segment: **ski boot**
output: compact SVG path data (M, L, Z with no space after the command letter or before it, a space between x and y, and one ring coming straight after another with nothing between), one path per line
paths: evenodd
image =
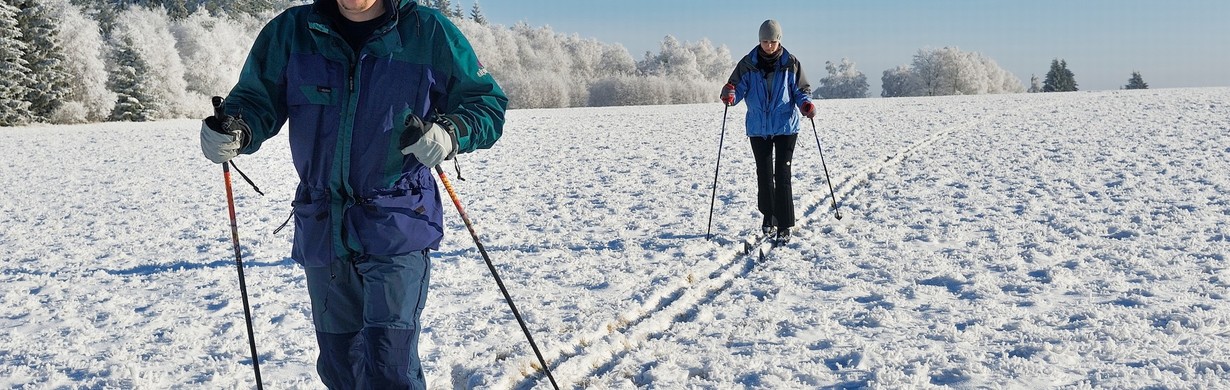
M776 241L780 244L785 244L789 242L791 238L791 228L789 227L778 228L776 234Z

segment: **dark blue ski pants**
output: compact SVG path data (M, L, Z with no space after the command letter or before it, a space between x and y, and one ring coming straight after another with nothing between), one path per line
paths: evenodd
M425 251L400 256L360 256L353 261L339 260L326 267L306 267L306 276L320 353L317 363L317 370L323 383L330 389L427 389L418 353L418 338L421 328L420 319L426 299L430 272L430 259Z

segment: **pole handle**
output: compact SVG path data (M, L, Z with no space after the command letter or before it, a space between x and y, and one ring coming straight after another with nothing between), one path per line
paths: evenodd
M224 116L223 106L224 100L221 96L213 96L211 99L212 105L214 109L214 116L221 120L222 116Z

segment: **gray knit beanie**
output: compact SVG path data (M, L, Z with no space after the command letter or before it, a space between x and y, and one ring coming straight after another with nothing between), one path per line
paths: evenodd
M780 41L782 37L782 31L781 27L777 21L771 19L763 22L759 30L759 35L760 41Z

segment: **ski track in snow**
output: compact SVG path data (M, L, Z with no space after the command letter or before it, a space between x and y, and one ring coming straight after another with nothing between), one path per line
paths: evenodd
M623 356L649 339L662 337L675 322L693 320L700 307L709 304L733 284L734 278L742 278L755 271L757 262L769 255L777 244L770 240L750 238L734 245L740 249L722 255L717 261L722 266L702 278L697 272L688 272L684 279L650 297L642 306L624 314L617 321L605 324L589 334L574 339L574 348L560 353L559 359L548 359L554 371L571 372L585 372L584 366L592 368L589 373L575 376L582 378L594 378L608 373ZM931 134L919 142L899 149L879 162L844 177L838 177L832 193L838 198L837 206L841 208L841 200L850 195L854 188L867 182L873 174L899 164L910 156L927 152L930 146L958 134L1002 117L1028 116L1047 105L1034 102L1043 107L1013 107L1011 111L944 128ZM822 218L833 218L832 195L811 196L806 204L797 205L796 229L806 229L812 220ZM800 132L796 155L799 148L813 142L822 147L824 140L809 127ZM532 388L535 380L546 381L544 374L529 378L518 374L521 379L513 388ZM589 387L587 381L581 380L582 387ZM805 128L812 124L805 120ZM736 139L743 135L735 133ZM741 116L732 119L741 120Z
M1226 265L1230 185L1230 88L823 101L816 121L843 220L834 220L810 122L801 130L793 164L798 233L789 244L744 246L759 226L751 153L743 133L743 107L729 111L710 242L704 238L722 113L721 104L510 111L504 137L493 149L463 156L459 195L560 385L567 388L1048 388L1216 388L1230 381L1230 267ZM196 120L2 128L0 178L11 184L0 188L0 246L8 256L0 268L0 388L251 388L252 379L219 169L199 156ZM548 388L548 383L459 218L449 209L445 239L435 259L421 342L425 371L431 388ZM316 349L302 272L288 257L290 233L270 234L286 217L296 180L281 135L237 162L269 196L259 197L235 176L240 235L264 382L268 388L319 389L314 370Z

